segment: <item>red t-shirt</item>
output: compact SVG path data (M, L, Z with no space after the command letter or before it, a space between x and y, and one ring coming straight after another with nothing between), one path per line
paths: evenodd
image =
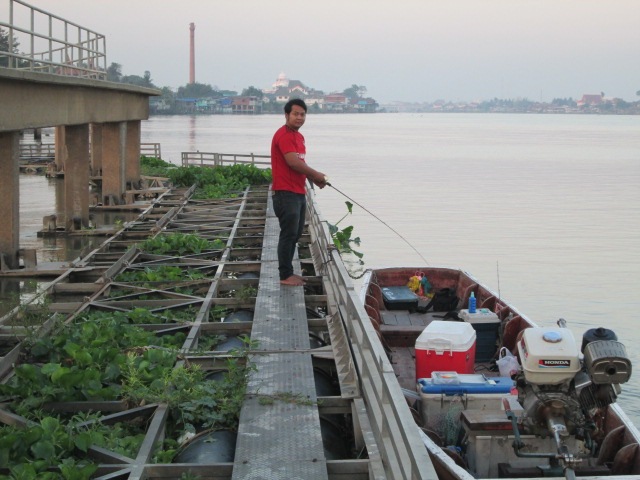
M306 149L303 135L296 131L284 125L276 131L272 140L271 151L272 185L272 190L284 190L302 194L305 194L305 187L306 175L297 172L290 168L287 164L284 157L285 154L295 152L300 160L305 161Z

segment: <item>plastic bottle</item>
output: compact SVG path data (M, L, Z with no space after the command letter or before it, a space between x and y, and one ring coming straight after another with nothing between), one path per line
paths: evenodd
M471 292L469 299L468 310L469 313L476 313L476 299L474 293L475 292Z

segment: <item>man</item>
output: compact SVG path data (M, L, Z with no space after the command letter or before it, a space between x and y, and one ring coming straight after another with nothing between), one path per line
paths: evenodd
M306 202L305 197L305 183L307 178L320 188L324 188L326 184L326 178L324 174L312 168L305 163L306 150L304 139L299 130L305 122L307 110L305 102L300 99L292 99L284 106L285 118L285 125L278 129L274 135L271 148L272 183L274 212L278 218L280 226L278 252L280 285L301 286L305 283L302 277L294 274L292 261L297 243L302 234L305 221Z

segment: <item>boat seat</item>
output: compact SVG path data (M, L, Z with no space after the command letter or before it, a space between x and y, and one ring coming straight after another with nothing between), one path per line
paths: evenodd
M621 448L616 454L611 469L611 473L614 475L630 475L635 471L634 466L637 462L640 447L637 442L632 444L629 444Z
M474 432L490 431L496 433L502 433L508 435L513 433L512 422L508 419L504 410L469 409L461 411L461 421L467 431Z
M615 455L620 449L622 445L626 431L626 427L624 425L620 425L607 433L601 444L596 463L598 465L602 465L613 462Z

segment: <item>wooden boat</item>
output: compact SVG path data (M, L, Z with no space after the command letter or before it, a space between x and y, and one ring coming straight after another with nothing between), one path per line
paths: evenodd
M440 479L507 478L599 478L613 476L617 478L640 478L640 433L615 401L622 385L631 377L631 365L623 344L617 341L615 333L605 328L592 329L584 334L581 346L562 319L552 327L540 327L466 272L452 268L375 268L365 273L361 295L365 309L389 358ZM446 311L434 311L434 305L443 310L442 292L455 293L453 307ZM503 366L510 355L519 361L516 367L501 373L497 363ZM422 278L422 297L410 290L407 283ZM471 314L467 306L473 293L477 311Z

